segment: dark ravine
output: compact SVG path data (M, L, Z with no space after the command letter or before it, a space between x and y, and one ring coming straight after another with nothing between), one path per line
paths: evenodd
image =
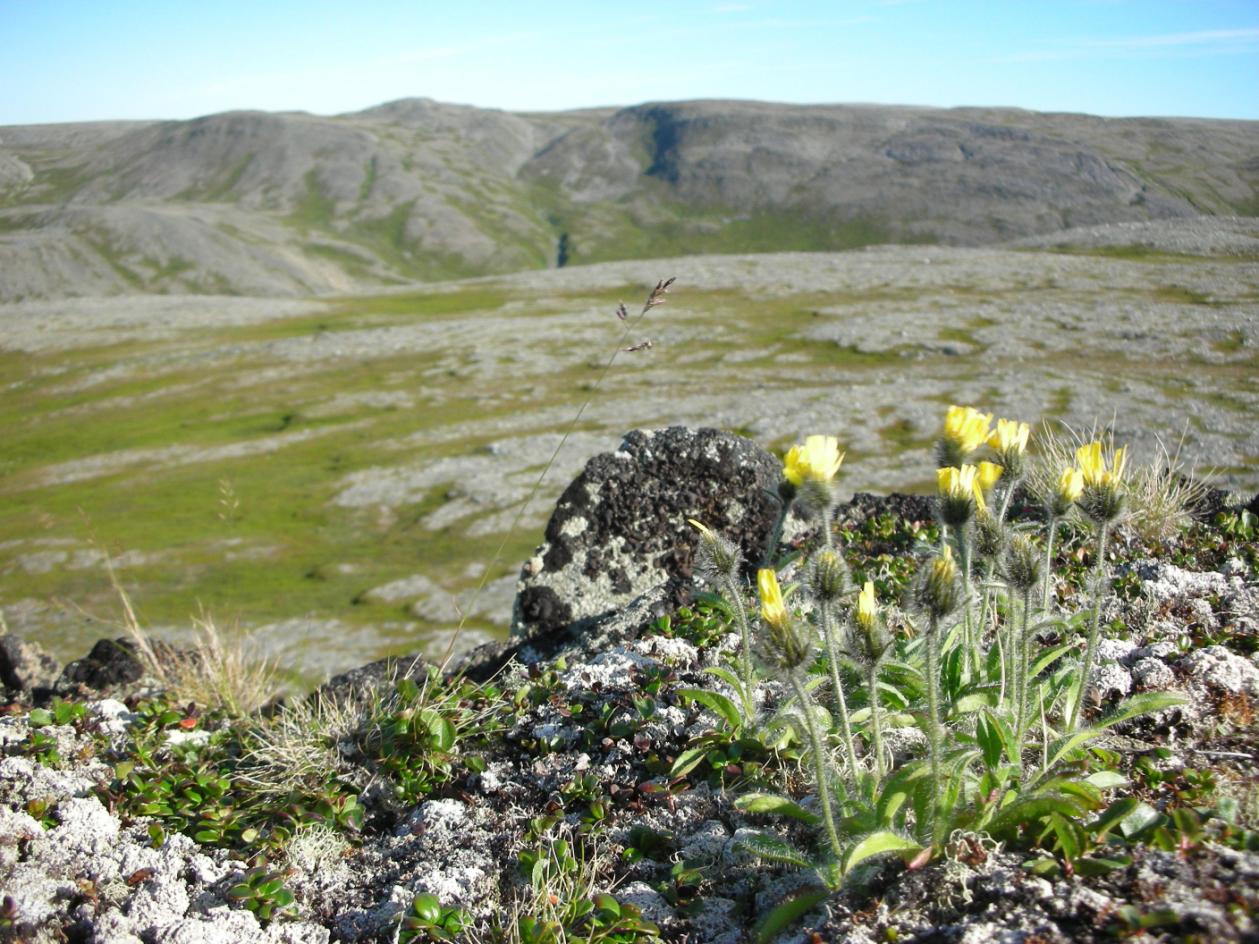
M353 844L331 842L316 831L295 836L276 863L296 899L296 914L265 925L227 896L249 865L232 853L170 830L155 844L147 817L131 817L101 803L114 772L108 745L119 746L135 722L138 666L123 647L104 641L50 687L70 695L69 684L110 686L104 691L75 690L89 705L82 721L38 728L55 743L60 762L41 763L31 750L30 702L11 704L0 720L0 937L37 944L65 941L267 944L336 941L395 941L402 914L421 891L467 911L475 922L459 939L492 941L487 929L523 901L516 856L531 845L531 821L550 812L574 835L590 825L586 776L593 776L604 812L587 841L604 855L597 883L659 925L666 941L739 944L768 909L807 880L798 872L751 862L732 842L749 828L779 822L737 810L734 795L700 777L672 779L661 771L717 719L677 692L714 683L704 669L728 659L738 635L693 636L661 631L658 619L676 610L674 581L667 578L602 615L470 652L459 665L473 679L493 678L506 697L526 692L507 726L476 746L476 767L457 763L454 777L414 804L400 804L381 789L353 737L336 744L338 776L363 785L364 829ZM1136 848L1130 865L1098 877L1038 877L1022 867L1026 854L973 837L959 837L950 854L916 871L891 858L809 912L780 941L1098 941L1131 932L1150 914L1148 940L1246 940L1259 933L1259 855L1206 838L1177 851ZM1205 770L1253 804L1259 779L1252 705L1258 703L1259 588L1251 565L1228 553L1198 557L1223 540L1208 529L1197 545L1163 550L1186 555L1179 565L1149 558L1140 543L1121 533L1110 574L1126 588L1106 601L1103 617L1127 628L1104 642L1094 684L1102 705L1133 691L1171 689L1187 694L1186 705L1125 726L1106 746L1123 756L1123 770L1142 757L1163 777L1150 799L1173 803L1186 771ZM320 690L325 703L367 704L402 671L423 669L416 660L396 660L347 673ZM885 516L917 522L931 516L930 503L919 497L858 495L836 516L843 529ZM667 839L641 858L619 856L644 827ZM781 684L762 682L765 711L784 697ZM701 870L683 882L670 870L678 860ZM172 742L206 737L171 726ZM636 706L646 697L655 709L644 717ZM572 517L562 500L556 517ZM1201 640L1185 650L1181 638Z
M1259 207L1259 123L1221 120L1124 118L980 108L939 109L840 105L797 106L743 101L691 101L556 113L513 113L408 98L344 116L232 111L191 120L0 127L0 300L149 292L303 296L358 291L406 283L602 261L714 253L842 249L887 242L987 245L1096 225L1209 216L1253 215Z

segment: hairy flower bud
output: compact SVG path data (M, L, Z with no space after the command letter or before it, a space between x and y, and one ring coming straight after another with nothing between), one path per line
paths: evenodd
M975 550L980 557L990 561L995 561L1002 555L1007 543L1007 534L1004 525L986 509L977 513L975 520Z
M704 579L711 583L732 579L736 576L740 568L742 556L739 547L721 535L713 531L695 519L689 519L690 524L701 533L695 561L697 570Z
M764 656L769 663L777 668L789 672L798 670L810 663L814 656L813 648L799 621L788 616L776 622L765 621L768 631L764 648Z
M1042 563L1040 553L1030 539L1023 535L1017 535L1011 540L1004 562L1004 573L1007 580L1012 587L1019 590L1028 590L1034 587L1040 582Z
M771 568L760 568L758 572L758 594L761 605L761 615L763 620L771 626L786 622L788 615L777 578L775 570Z
M847 591L849 584L848 568L840 555L832 549L827 548L816 554L811 561L806 573L807 584L814 598L823 602L831 602L837 599Z
M858 598L857 607L845 631L844 650L861 668L868 670L880 662L892 646L892 638L879 611L872 582L867 580Z
M955 610L960 601L959 571L949 547L945 546L939 556L935 557L921 573L915 591L915 600L921 608L937 618L945 616Z

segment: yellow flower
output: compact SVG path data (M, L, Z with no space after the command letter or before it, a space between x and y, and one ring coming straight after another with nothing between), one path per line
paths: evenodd
M1078 500L1083 491L1084 483L1083 475L1079 469L1073 468L1065 468L1059 477L1057 485L1057 494L1063 503L1068 505Z
M1076 454L1076 461L1082 476L1084 485L1093 487L1117 485L1121 481L1126 461L1126 449L1122 447L1114 451L1108 468L1101 441L1094 441L1078 448Z
M833 480L843 462L844 454L839 451L837 437L814 435L807 437L804 445L796 445L791 448L784 461L784 477L798 488L807 480L828 484Z
M860 593L858 599L856 617L858 623L868 631L874 626L877 615L877 606L874 586L872 581L867 580Z
M989 426L992 420L992 414L981 414L972 407L964 407L953 405L947 410L944 425L943 438L957 447L964 455L974 451L987 440L989 433Z
M987 438L988 445L995 451L1003 455L1012 453L1020 455L1025 451L1030 433L1030 429L1028 423L998 418L996 430Z
M987 461L983 461L978 464L976 479L979 489L983 492L990 491L1003 474L1003 466Z
M773 626L780 626L786 623L788 615L777 579L775 570L771 568L760 568L758 572L758 588L761 605L761 615L765 622Z
M702 537L706 539L713 539L715 536L714 532L696 519L691 518L687 521L700 532Z
M938 469L937 476L938 490L942 498L947 502L958 506L953 515L945 515L949 523L956 524L962 522L951 519L959 518L963 521L969 518L969 503L973 498L976 508L982 510L986 508L977 467L964 463L960 468L952 466ZM963 502L966 506L966 514L960 506ZM1000 466L993 466L999 470Z

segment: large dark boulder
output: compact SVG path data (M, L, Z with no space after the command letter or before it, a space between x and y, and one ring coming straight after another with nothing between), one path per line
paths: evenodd
M115 695L130 691L145 676L145 667L132 641L124 638L112 639L101 638L97 641L86 657L68 663L55 684L54 691L64 697L78 697L104 694Z
M693 556L699 535L687 520L693 517L741 546L749 574L761 558L779 507L776 492L782 468L777 458L747 439L718 430L671 427L663 430L629 432L617 451L595 456L563 493L545 530L545 540L523 569L513 610L513 634L529 636L588 626L649 591L666 585L675 604L684 602L690 595Z

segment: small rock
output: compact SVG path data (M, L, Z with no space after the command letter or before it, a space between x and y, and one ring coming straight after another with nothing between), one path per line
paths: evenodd
M1132 641L1109 638L1104 638L1098 641L1095 650L1095 658L1100 661L1124 662L1137 647Z
M33 689L52 686L60 671L60 663L35 643L24 640L10 633L0 634L0 686L7 690L9 697L29 697Z
M1139 660L1132 666L1131 673L1132 681L1140 688L1148 690L1164 690L1173 686L1175 682L1175 675L1171 668L1162 660L1155 658L1145 658Z
M1132 677L1129 672L1116 662L1101 662L1094 665L1090 680L1089 691L1099 704L1113 697L1121 697L1128 694L1132 687Z

